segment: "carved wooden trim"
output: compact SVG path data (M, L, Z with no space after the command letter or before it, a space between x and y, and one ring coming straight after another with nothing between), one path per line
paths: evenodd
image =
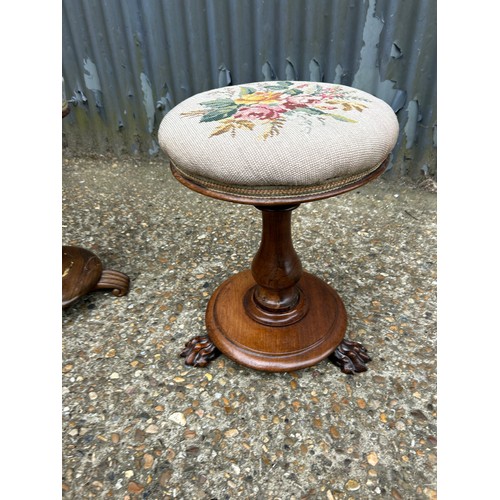
M211 341L207 335L202 336L197 336L189 340L185 345L185 347L179 356L185 358L185 364L189 366L200 367L205 367L213 360L217 358L221 353Z
M329 359L346 374L353 374L367 371L366 363L372 360L364 346L357 342L344 339L343 340L336 349Z
M129 289L130 281L129 277L123 273L113 270L103 270L100 278L98 282L95 286L94 290L105 289L112 289L112 294L118 297L123 296L127 294Z

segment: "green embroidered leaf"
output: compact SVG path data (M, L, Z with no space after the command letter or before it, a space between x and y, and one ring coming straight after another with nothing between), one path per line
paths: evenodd
M352 119L347 118L343 116L334 114L328 114L328 116L340 121L352 123L357 123L357 121Z
M313 115L322 115L326 114L326 113L319 109L310 107L308 108L300 108L300 110L301 112ZM333 116L332 114L331 116Z
M212 108L223 109L228 109L232 107L237 106L236 105L232 99L226 98L222 98L215 100L202 102L201 105Z
M255 93L256 91L255 89L248 87L241 87L241 91L240 96L242 96Z
M297 95L305 93L301 90L296 88L292 88L285 91L285 93L289 95Z
M235 104L232 108L228 109L212 109L201 118L199 122L206 122L217 121L222 120L231 116L235 114L238 108Z
M266 90L283 90L287 89L294 84L292 83L294 82L286 81L276 81L278 82L273 82L273 84L269 85L266 86Z

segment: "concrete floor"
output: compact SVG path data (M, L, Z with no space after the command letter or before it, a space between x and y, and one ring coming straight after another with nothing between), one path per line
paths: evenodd
M178 499L435 499L436 493L436 190L383 178L342 196L303 205L293 213L294 243L304 268L332 284L343 298L349 316L348 337L366 345L373 359L368 372L354 376L344 375L328 361L296 373L274 374L257 372L220 357L207 368L186 368L179 354L188 338L204 333L204 312L210 295L223 280L249 266L260 240L260 213L253 207L213 200L188 190L172 178L164 159L145 160L96 157L63 159L63 244L81 246L97 253L106 268L122 271L132 279L129 295L119 298L106 291L92 292L62 313L63 371L63 498Z

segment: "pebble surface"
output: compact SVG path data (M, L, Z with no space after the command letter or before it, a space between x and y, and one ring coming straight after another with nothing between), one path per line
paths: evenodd
M436 192L407 181L380 178L357 190L331 199L301 205L292 216L294 243L304 268L334 286L344 301L349 318L347 338L364 343L373 359L367 372L353 376L344 375L328 361L298 372L281 374L263 373L244 368L221 356L204 369L186 367L179 355L187 339L205 333L204 312L211 294L223 280L249 267L260 241L260 213L253 207L213 200L188 190L172 177L165 159L63 158L63 244L81 246L98 254L105 268L124 272L132 279L128 296L116 297L106 290L90 293L63 312L62 406L63 460L62 497L69 499L254 499L265 500L401 498L436 499Z

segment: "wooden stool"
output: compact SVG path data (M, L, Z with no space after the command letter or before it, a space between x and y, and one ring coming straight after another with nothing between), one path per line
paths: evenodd
M97 255L86 249L74 246L62 246L62 309L66 308L88 293L98 290L105 289L111 289L113 294L118 297L125 296L128 292L130 284L130 280L128 276L118 271L108 269L104 269L101 261Z
M84 248L72 246L62 246L62 309L67 308L83 296L92 291L103 289L112 289L112 293L116 296L123 296L127 294L130 286L130 280L128 276L118 271L110 270L104 270L100 259L92 252ZM69 106L63 94L62 107L62 118L66 117L70 112Z
M253 205L262 212L263 227L261 243L250 270L239 273L220 285L210 299L206 313L207 336L197 336L188 342L181 354L188 365L204 366L221 352L236 362L253 369L275 372L292 371L314 365L328 357L345 373L363 372L370 358L362 345L345 339L347 316L343 302L335 290L321 279L303 271L300 260L293 247L291 235L291 214L302 203L323 199L355 189L380 175L386 167L387 159L397 140L399 128L395 114L385 102L357 89L334 84L310 82L270 81L220 88L198 94L180 103L164 117L159 130L160 147L169 158L173 175L182 183L196 192L221 200Z

